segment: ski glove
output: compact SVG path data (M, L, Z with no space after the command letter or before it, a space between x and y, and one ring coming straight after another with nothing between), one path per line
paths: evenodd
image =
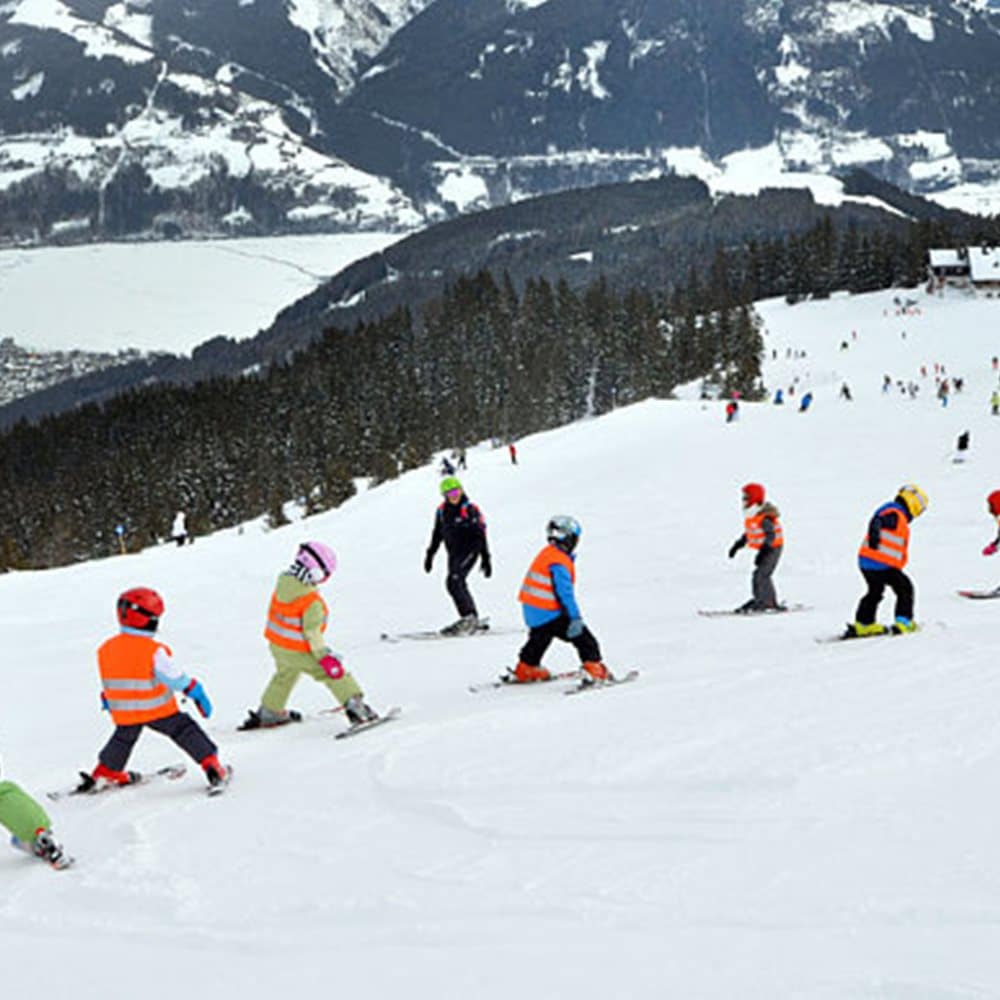
M488 552L484 552L481 557L481 569L485 578L489 579L492 574L492 567L490 554Z
M200 682L193 678L184 690L184 694L194 701L199 713L205 718L209 718L213 712L212 704Z
M110 711L110 706L107 698L103 691L102 692L100 697L101 699L101 707L103 711Z
M575 618L570 620L566 630L566 636L570 639L574 639L580 636L584 630L584 621L580 618Z
M432 569L434 555L428 550L425 555L423 566L425 573L430 573Z
M341 658L335 655L328 653L319 660L319 664L328 677L333 680L339 680L344 676L345 672Z
M728 551L728 556L730 559L734 558L741 548L746 544L744 536L741 536L737 541L732 544Z
M990 542L982 551L982 555L987 556L991 556L995 554L998 550L997 542Z

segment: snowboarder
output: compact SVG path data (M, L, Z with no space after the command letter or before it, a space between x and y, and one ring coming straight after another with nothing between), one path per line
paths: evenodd
M743 547L748 546L755 551L754 570L752 577L752 598L736 610L741 613L751 613L778 610L783 607L778 603L772 577L781 556L783 548L783 531L779 518L779 512L773 503L766 502L764 486L757 483L746 483L742 489L742 502L744 514L744 533L729 547L728 556L731 560Z
M318 590L318 585L327 581L336 569L337 559L333 550L323 542L309 541L299 546L292 565L279 575L270 602L264 634L275 666L275 672L263 693L258 710L250 710L240 729L270 728L301 720L301 713L286 708L288 699L300 676L304 674L324 685L343 708L351 726L378 719L378 714L366 704L361 687L344 665L343 656L330 650L323 636L328 624L328 607Z
M868 588L858 605L854 622L847 626L844 637L848 638L882 634L891 631L898 634L915 631L918 627L913 618L914 604L914 590L912 582L903 570L907 563L910 534L910 523L927 509L928 499L924 491L911 483L901 486L894 499L878 508L871 519L858 553L859 568ZM877 609L887 585L893 590L896 599L893 624L890 629L876 622Z
M519 596L525 623L529 629L528 639L520 651L518 665L503 678L511 684L551 680L551 673L540 665L542 658L554 638L569 642L575 647L580 657L582 669L582 684L611 682L615 679L602 661L598 641L585 625L575 597L575 550L581 534L581 526L573 517L558 515L549 520L546 530L547 545L535 556L523 581Z
M42 806L13 781L3 780L0 784L0 824L10 832L12 846L29 853L57 869L63 869L72 864L72 858L66 854L61 844L56 840L51 828L51 820Z
M153 638L165 609L162 597L153 589L135 586L118 597L116 609L120 632L99 646L97 657L102 686L102 707L109 711L116 728L98 757L98 764L91 773L82 772L78 792L90 791L100 782L124 786L141 780L141 774L126 769L129 757L144 728L148 727L168 737L201 766L210 785L216 787L229 781L231 769L221 764L217 756L218 748L194 719L178 709L174 692L181 692L193 701L204 719L212 715L212 704L200 682L184 673L175 662L171 648Z
M441 481L439 489L444 499L435 512L432 536L424 557L423 569L427 574L432 571L435 554L443 540L448 558L446 588L454 602L459 617L457 621L441 629L443 635L467 635L483 629L485 625L479 619L475 602L465 581L478 559L484 576L488 579L492 573L491 558L487 541L485 520L479 508L468 499L459 480L451 475Z

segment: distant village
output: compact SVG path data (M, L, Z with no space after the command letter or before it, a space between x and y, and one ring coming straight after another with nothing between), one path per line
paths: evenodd
M134 361L143 357L143 353L133 348L114 353L98 353L79 350L63 351L41 351L19 346L11 336L0 339L0 406L63 381Z

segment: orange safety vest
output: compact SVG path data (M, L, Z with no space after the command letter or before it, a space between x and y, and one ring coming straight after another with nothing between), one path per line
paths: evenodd
M178 707L172 691L154 675L154 655L160 647L170 654L170 648L151 637L121 633L102 643L97 653L103 693L115 724L123 726L144 724L178 713Z
M561 607L554 588L551 572L552 566L557 564L565 567L570 575L571 582L575 583L575 565L570 556L553 544L549 544L538 553L531 564L522 583L518 598L520 602L546 611L558 611Z
M311 648L303 630L303 617L308 607L317 601L322 605L324 614L321 630L325 632L328 619L328 607L318 591L312 591L290 602L279 601L276 592L272 595L264 635L269 642L284 649L299 652L310 652Z
M767 516L773 520L774 534L773 548L779 548L783 546L783 531L778 517L773 513L760 512L755 515L745 518L745 534L749 548L757 550L762 548L765 541L765 533L763 529L763 521Z
M891 532L882 527L878 546L874 548L869 547L867 534L863 540L858 552L859 558L866 558L893 568L901 569L907 564L910 533L910 523L902 511L896 504L887 504L875 511L877 515L890 508L897 513L897 527Z

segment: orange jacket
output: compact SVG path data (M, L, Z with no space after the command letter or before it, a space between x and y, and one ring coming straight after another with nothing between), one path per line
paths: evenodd
M908 548L910 537L910 523L900 506L893 502L882 506L877 510L873 520L880 517L885 511L891 510L897 514L896 527L892 530L882 527L879 533L877 546L873 547L869 544L869 536L864 537L858 552L859 560L868 560L891 568L902 569L906 565L908 558Z
M774 538L772 544L773 548L779 548L783 546L783 531L775 508L763 510L752 516L745 518L744 529L748 547L757 550L761 549L764 545L766 536L763 527L763 522L767 517L773 521Z
M178 713L178 708L172 691L155 676L154 657L158 648L164 648L169 655L170 649L150 636L121 633L102 643L97 653L103 693L115 724L124 726L148 723Z
M563 565L569 574L571 582L575 583L575 565L571 557L553 544L549 544L538 553L532 562L523 581L519 595L519 602L545 611L558 611L562 608L554 588L551 572L551 567L556 564Z
M317 601L323 606L324 620L321 629L325 632L327 626L328 606L316 589L311 591L289 602L279 600L276 592L272 595L264 634L266 639L275 645L287 650L299 652L310 652L310 646L303 629L303 616L307 608Z

